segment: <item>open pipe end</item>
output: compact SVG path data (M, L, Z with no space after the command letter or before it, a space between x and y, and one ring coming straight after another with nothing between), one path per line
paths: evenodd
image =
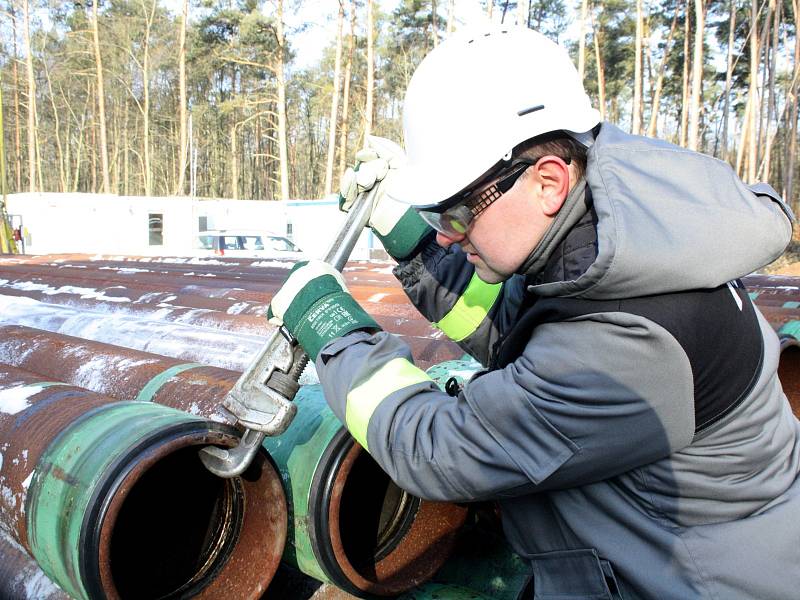
M789 401L795 415L800 418L800 342L792 336L786 336L780 338L781 346L781 351L779 361L778 374L784 391Z
M451 553L459 530L467 515L467 508L450 503L430 502L414 497L397 487L370 456L343 429L330 444L335 451L328 476L322 479L326 489L320 490L314 522L317 558L336 585L355 595L372 594L386 596L397 595L430 579Z
M239 477L222 479L209 472L201 462L198 450L209 443L232 448L238 440L230 431L199 431L162 442L131 468L118 474L104 511L97 522L96 548L87 555L96 556L100 588L109 599L204 598L260 598L277 569L284 548L287 529L287 506L279 476L264 452L259 453L249 468Z

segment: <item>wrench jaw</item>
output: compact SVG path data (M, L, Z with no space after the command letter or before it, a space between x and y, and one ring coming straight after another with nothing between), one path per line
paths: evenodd
M259 355L227 395L223 405L237 420L237 424L245 428L242 438L236 448L226 449L210 446L200 449L200 458L208 470L220 477L231 478L242 474L250 464L258 451L265 436L279 435L287 429L297 412L297 407L292 401L299 387L295 380L292 368L295 364L296 347L280 330L276 330Z

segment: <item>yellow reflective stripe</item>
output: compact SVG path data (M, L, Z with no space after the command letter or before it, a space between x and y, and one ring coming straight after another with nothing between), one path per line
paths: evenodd
M483 282L475 273L466 289L449 313L442 318L435 326L445 333L448 337L457 342L466 338L475 332L490 310L500 293L502 283L491 284Z
M360 445L368 450L367 441L367 429L372 415L380 403L391 394L405 387L422 382L431 381L430 377L423 371L404 358L395 358L386 363L376 371L366 380L354 388L348 393L347 398L345 419L347 428Z

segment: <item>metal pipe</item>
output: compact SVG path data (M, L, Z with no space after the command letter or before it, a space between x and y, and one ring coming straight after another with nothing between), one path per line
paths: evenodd
M303 386L295 401L299 411L289 430L279 437L266 439L264 445L277 464L291 501L289 536L285 559L309 575L348 589L395 595L431 577L453 547L455 532L465 516L465 509L454 505L420 501L399 490L361 448L356 445L327 406L320 385ZM0 358L48 377L80 384L120 399L143 398L224 423L233 423L233 418L220 404L239 376L236 372L173 360L155 355L18 326L0 327Z
M162 355L242 371L249 363L263 345L265 336L238 332L229 332L216 329L138 318L123 313L115 314L98 313L45 304L31 299L0 295L0 324L16 324L157 353ZM462 356L464 351L444 337L427 337L405 336L401 334L419 365L424 368L440 361Z
M277 464L285 483L291 507L292 520L285 559L304 573L331 583L352 594L395 595L412 588L430 578L443 563L455 544L456 534L466 516L466 509L454 504L424 501L413 497L399 489L344 429L328 408L320 386L302 386L295 399L298 409L296 417L285 433L278 437L265 439L264 444Z
M7 600L70 600L69 596L51 581L38 565L18 543L6 533L0 530L0 598Z
M235 430L155 403L123 402L56 381L49 381L26 371L0 364L0 524L34 558L49 577L74 598L219 597L260 598L276 569L286 538L286 501L277 475L265 454L243 478L228 481L213 477L201 465L196 450L210 443L233 446L238 439Z

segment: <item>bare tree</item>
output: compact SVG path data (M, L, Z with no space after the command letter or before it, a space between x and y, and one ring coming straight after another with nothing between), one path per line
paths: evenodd
M145 0L140 0L143 13L145 17L145 28L142 46L143 58L141 62L143 94L142 112L143 120L143 154L144 158L143 173L145 195L150 196L153 192L153 175L151 153L150 130L150 36L158 0L152 0L149 13L145 4Z
M20 118L21 112L19 94L20 87L19 80L17 38L17 21L14 3L10 1L9 8L12 26L12 33L13 55L12 66L14 86L15 127L14 131L15 147L14 168L16 186L16 190L22 190L22 159L21 136L21 127Z
M446 33L448 37L454 30L455 26L455 11L454 0L448 0L448 15Z
M98 20L98 9L99 1L95 0L92 4L91 22L96 75L96 87L98 110L98 116L100 135L100 144L98 150L100 155L103 185L103 192L107 194L111 192L109 173L108 150L106 124L105 91L101 51L100 46Z
M643 86L642 63L643 41L643 28L644 30L642 0L636 0L636 20L635 43L634 76L634 89L632 111L632 132L635 136L641 134L642 124L642 90Z
M36 192L36 137L35 133L36 121L36 92L30 31L30 19L29 0L22 0L24 25L23 32L26 51L27 95L27 136L28 174L29 192Z
M730 100L734 60L733 61L735 37L736 15L736 9L735 0L730 0L729 31L726 61L726 72L723 113L723 120L721 156L723 160L727 160L729 128Z
M597 73L598 99L599 109L601 120L605 120L606 116L605 87L605 81L603 60L601 55L600 42L602 31L597 25L594 19L594 10L592 6L590 12L592 23L594 50Z
M764 146L764 155L757 176L764 180L770 180L772 148L776 123L774 123L777 111L775 84L775 76L777 69L777 62L779 35L782 3L778 3L772 0L770 4L773 16L771 54L765 49L764 63L768 72L766 132L766 142Z
M367 0L367 22L366 26L367 30L367 81L365 111L365 121L364 136L365 142L372 130L374 105L374 36L373 9L373 0Z
M528 26L529 4L529 0L517 0L517 25L527 28Z
M356 9L354 0L350 1L350 33L348 43L348 58L345 66L342 111L339 152L339 177L341 177L346 169L347 149L349 106L350 89L352 66L354 57L355 39Z
M588 9L588 0L581 0L580 27L578 57L578 72L580 80L583 82L585 70L585 57L586 51L585 49L586 25ZM492 3L490 0L489 6L491 7ZM489 18L491 19L491 14L489 14Z
M689 53L691 32L690 25L690 0L686 0L685 6L686 6L684 22L683 70L682 83L682 94L681 115L679 145L684 147L687 145L690 90L690 64Z
M789 202L793 201L793 188L797 141L798 103L798 83L800 79L800 36L794 36L793 75L789 91L789 101L791 105L789 124L789 146L787 150L787 156L785 172L785 187L784 196ZM795 27L795 31L800 31L800 3L796 0L792 0L792 8Z
M669 55L672 47L672 43L676 29L678 16L679 15L680 5L676 4L675 10L671 24L669 33L665 44L664 51L659 68L652 99L651 106L651 112L647 135L654 138L657 134L657 121L660 110L660 102L666 68Z
M180 120L178 174L175 195L183 195L185 186L185 177L188 159L189 142L187 134L188 117L187 112L186 54L186 38L188 11L188 0L183 0L181 24L179 31L179 116Z
M289 184L289 164L287 144L286 86L285 81L285 65L286 55L283 18L283 0L276 0L277 13L276 26L276 33L278 49L275 69L278 100L278 137L281 191L281 200L288 200L290 195Z
M329 123L328 148L324 191L325 195L329 195L332 191L333 183L334 159L336 144L336 130L337 124L341 74L341 66L343 39L344 5L344 0L338 0L337 33L334 70L333 85Z
M705 9L704 0L695 0L695 25L694 50L692 64L692 74L691 95L689 113L688 147L693 150L698 150L700 145L699 134L699 126L702 107L702 96L704 55Z

